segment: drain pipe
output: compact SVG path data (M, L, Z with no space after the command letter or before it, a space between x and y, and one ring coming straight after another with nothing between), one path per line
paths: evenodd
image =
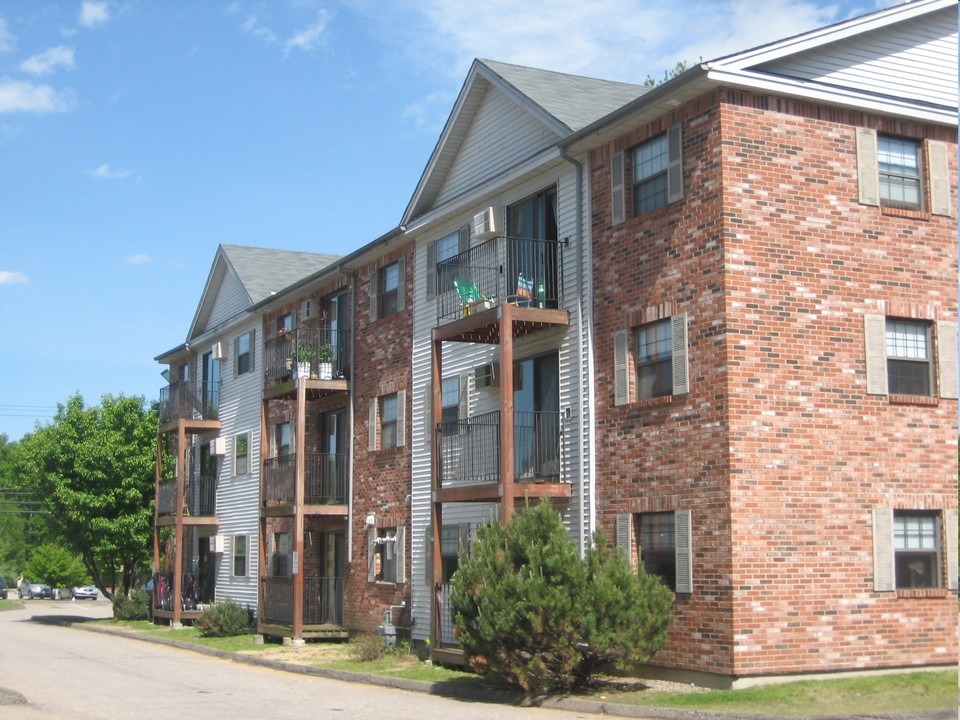
M578 494L579 542L580 557L584 557L589 538L585 537L587 527L592 525L585 517L585 506L584 495L587 490L584 475L584 427L586 407L591 401L584 396L583 388L584 380L584 305L583 270L584 256L583 219L583 207L584 169L582 163L568 154L565 148L561 148L561 157L576 168L576 226L575 235L577 246L576 279L577 311L577 369L578 373L577 385L579 409L577 421L578 437L577 467L580 486ZM592 478L589 486L591 493L593 486ZM587 348L591 347L591 343L587 342ZM589 357L587 361L589 370Z
M348 503L347 562L351 563L353 559L353 521L355 509L354 496L354 460L355 450L353 440L355 436L355 416L354 409L355 401L356 353L356 327L357 305L356 301L357 285L357 272L346 269L342 263L338 267L339 271L350 278L350 301L348 306L350 314L349 365L348 389L349 397L347 422L350 429L350 439L351 447L348 456Z

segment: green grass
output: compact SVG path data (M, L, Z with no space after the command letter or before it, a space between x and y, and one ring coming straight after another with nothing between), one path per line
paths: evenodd
M958 677L956 671L935 671L831 680L795 682L737 690L696 693L653 693L647 692L605 693L605 699L610 702L654 707L736 713L812 716L934 710L958 707Z
M0 611L16 609L22 606L21 602L17 599L7 599L5 600L0 600Z

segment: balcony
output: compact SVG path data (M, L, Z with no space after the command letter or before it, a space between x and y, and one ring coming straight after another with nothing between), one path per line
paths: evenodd
M437 327L435 338L442 340L493 343L499 342L501 308L508 306L514 310L512 334L519 336L547 326L566 325L569 321L568 313L563 309L562 244L556 241L506 237L498 237L483 243L438 264Z
M347 336L346 331L334 330L325 325L319 328L302 328L267 339L264 343L264 388L281 394L290 390L301 366L306 380L318 381L314 388L334 391L346 390L346 381L349 371Z
M303 580L302 617L304 637L347 637L344 620L345 577L328 577L306 576ZM282 634L290 635L294 621L294 580L290 577L261 577L261 595L259 621L260 627L271 626Z
M201 383L199 387L194 383L189 381L175 381L160 390L159 411L161 425L178 420L207 420L214 421L218 420L220 386L219 382Z
M183 515L186 521L197 525L196 519L205 519L216 518L216 500L217 478L201 476L186 479L184 489ZM176 504L177 490L177 481L171 478L162 480L159 487L159 493L156 499L158 517L175 517L179 509ZM159 524L169 524L169 520Z
M500 412L496 411L457 421L441 423L436 428L436 445L438 449L436 489L439 501L491 501L499 499L503 477L503 443ZM562 431L560 413L544 411L515 411L513 415L512 470L515 497L567 497L570 493L569 483L561 478L562 454Z
M347 473L348 469L347 454L314 453L305 455L304 480L304 505L345 505L347 501ZM263 502L265 506L292 505L296 500L296 455L291 454L264 460L264 489Z

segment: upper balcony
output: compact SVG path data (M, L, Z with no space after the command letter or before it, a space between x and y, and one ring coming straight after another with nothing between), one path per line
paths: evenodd
M183 505L180 509L186 522L194 524L212 524L216 524L216 499L217 477L198 476L185 479ZM160 481L159 492L156 499L158 517L167 519L159 521L160 525L174 524L178 511L176 500L177 492L177 480L173 478L165 478Z
M569 325L569 313L562 305L563 293L562 258L563 242L510 237L496 237L439 263L437 267L437 325L434 331L434 339L464 342L499 343L504 310L509 306L510 331L514 338L544 329Z
M501 498L505 462L512 464L513 492L515 499L527 497L569 497L571 491L569 479L563 477L562 469L563 439L561 413L545 411L514 411L513 416L513 435L506 449L500 411L495 411L456 421L441 423L436 426L437 467L436 496L440 502L471 501L495 501Z
M346 515L348 458L345 453L310 453L305 456L303 501L305 513ZM281 515L292 514L296 498L296 467L297 455L290 454L264 460L262 505L264 515Z
M281 397L294 395L298 381L303 380L312 394L317 396L337 392L347 392L347 377L349 373L348 342L347 331L331 329L327 324L317 328L301 328L269 338L264 343L264 397Z
M161 427L184 420L188 428L198 432L211 429L219 428L219 407L220 385L219 381L202 383L198 387L193 381L174 381L160 390L159 413Z

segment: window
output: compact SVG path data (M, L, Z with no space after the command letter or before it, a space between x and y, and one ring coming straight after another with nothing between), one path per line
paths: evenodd
M249 443L250 439L249 432L235 436L234 445L234 475L240 475L249 473Z
M294 328L292 313L288 313L276 319L275 326L275 332L278 336L287 334L292 332Z
M887 591L936 588L957 589L957 517L957 510L924 510L877 508L873 511L874 555L874 591Z
M398 421L398 399L396 394L385 396L381 399L380 430L380 444L381 448L390 448L397 447L398 443L397 437Z
M950 189L949 156L947 144L941 141L900 138L882 135L869 128L856 128L856 137L859 203L898 210L926 212L936 215L950 216L954 213Z
M276 424L274 437L275 445L275 456L280 457L289 455L292 450L292 428L290 422Z
M370 527L367 534L368 538L368 581L375 582L401 583L405 582L405 529L401 527L390 527L376 528Z
M627 513L619 514L616 519L616 544L626 553L626 557L632 562L634 558L633 545L635 536L639 538L639 562L647 573L660 577L664 584L676 593L693 593L692 512L688 510L670 511L644 512L634 515Z
M929 328L928 324L909 320L886 318L886 342L888 389L891 394L918 395L931 396L931 368Z
M380 272L380 317L384 317L398 312L399 280L399 264L395 263L383 268Z
M630 330L618 331L614 336L614 405L625 405L631 401L631 388L635 385L636 391L635 399L643 400L689 393L687 337L687 314L679 314L664 318L656 319ZM632 349L632 367L630 339L631 332L634 338Z
M232 544L233 554L232 575L236 577L243 577L247 576L248 560L248 535L234 535Z
M292 573L291 555L292 551L292 533L288 532L282 532L274 534L271 538L272 551L271 556L271 575L274 577L290 577Z
M937 515L933 513L919 513L895 510L893 514L896 588L931 588L940 586L939 575L939 539L940 535Z
M870 314L864 316L865 348L867 390L868 394L924 397L957 398L957 322L940 321L934 322L909 318L901 318Z
M460 270L459 263L442 265L446 261L459 255L461 251L466 249L464 239L469 239L469 227L449 234L439 239L431 246L432 252L432 257L428 257L429 268L428 287L428 297L454 290L454 279L464 273Z
M236 337L235 342L236 372L238 376L249 372L254 369L253 354L254 332L252 331Z
M665 133L643 143L634 149L632 154L633 172L633 213L635 217L661 208L683 198L682 161L682 139L680 125L674 125ZM612 181L613 223L621 222L625 215L622 207L623 199L622 183L623 163L622 155L618 152L612 159L613 176Z
M918 210L922 209L920 153L920 142L883 136L878 136L877 141L880 199L882 205Z
M442 582L449 582L459 565L459 554L461 550L468 551L469 545L469 524L461 525L443 525L441 539L442 547L441 551L442 559Z
M452 377L450 378L444 378L442 382L442 412L441 423L443 424L445 432L456 432L456 425L460 419L461 387L461 381L459 377Z
M637 341L636 358L638 398L643 399L671 395L673 390L672 371L672 343L671 322L667 319L648 324L639 328L636 334Z

